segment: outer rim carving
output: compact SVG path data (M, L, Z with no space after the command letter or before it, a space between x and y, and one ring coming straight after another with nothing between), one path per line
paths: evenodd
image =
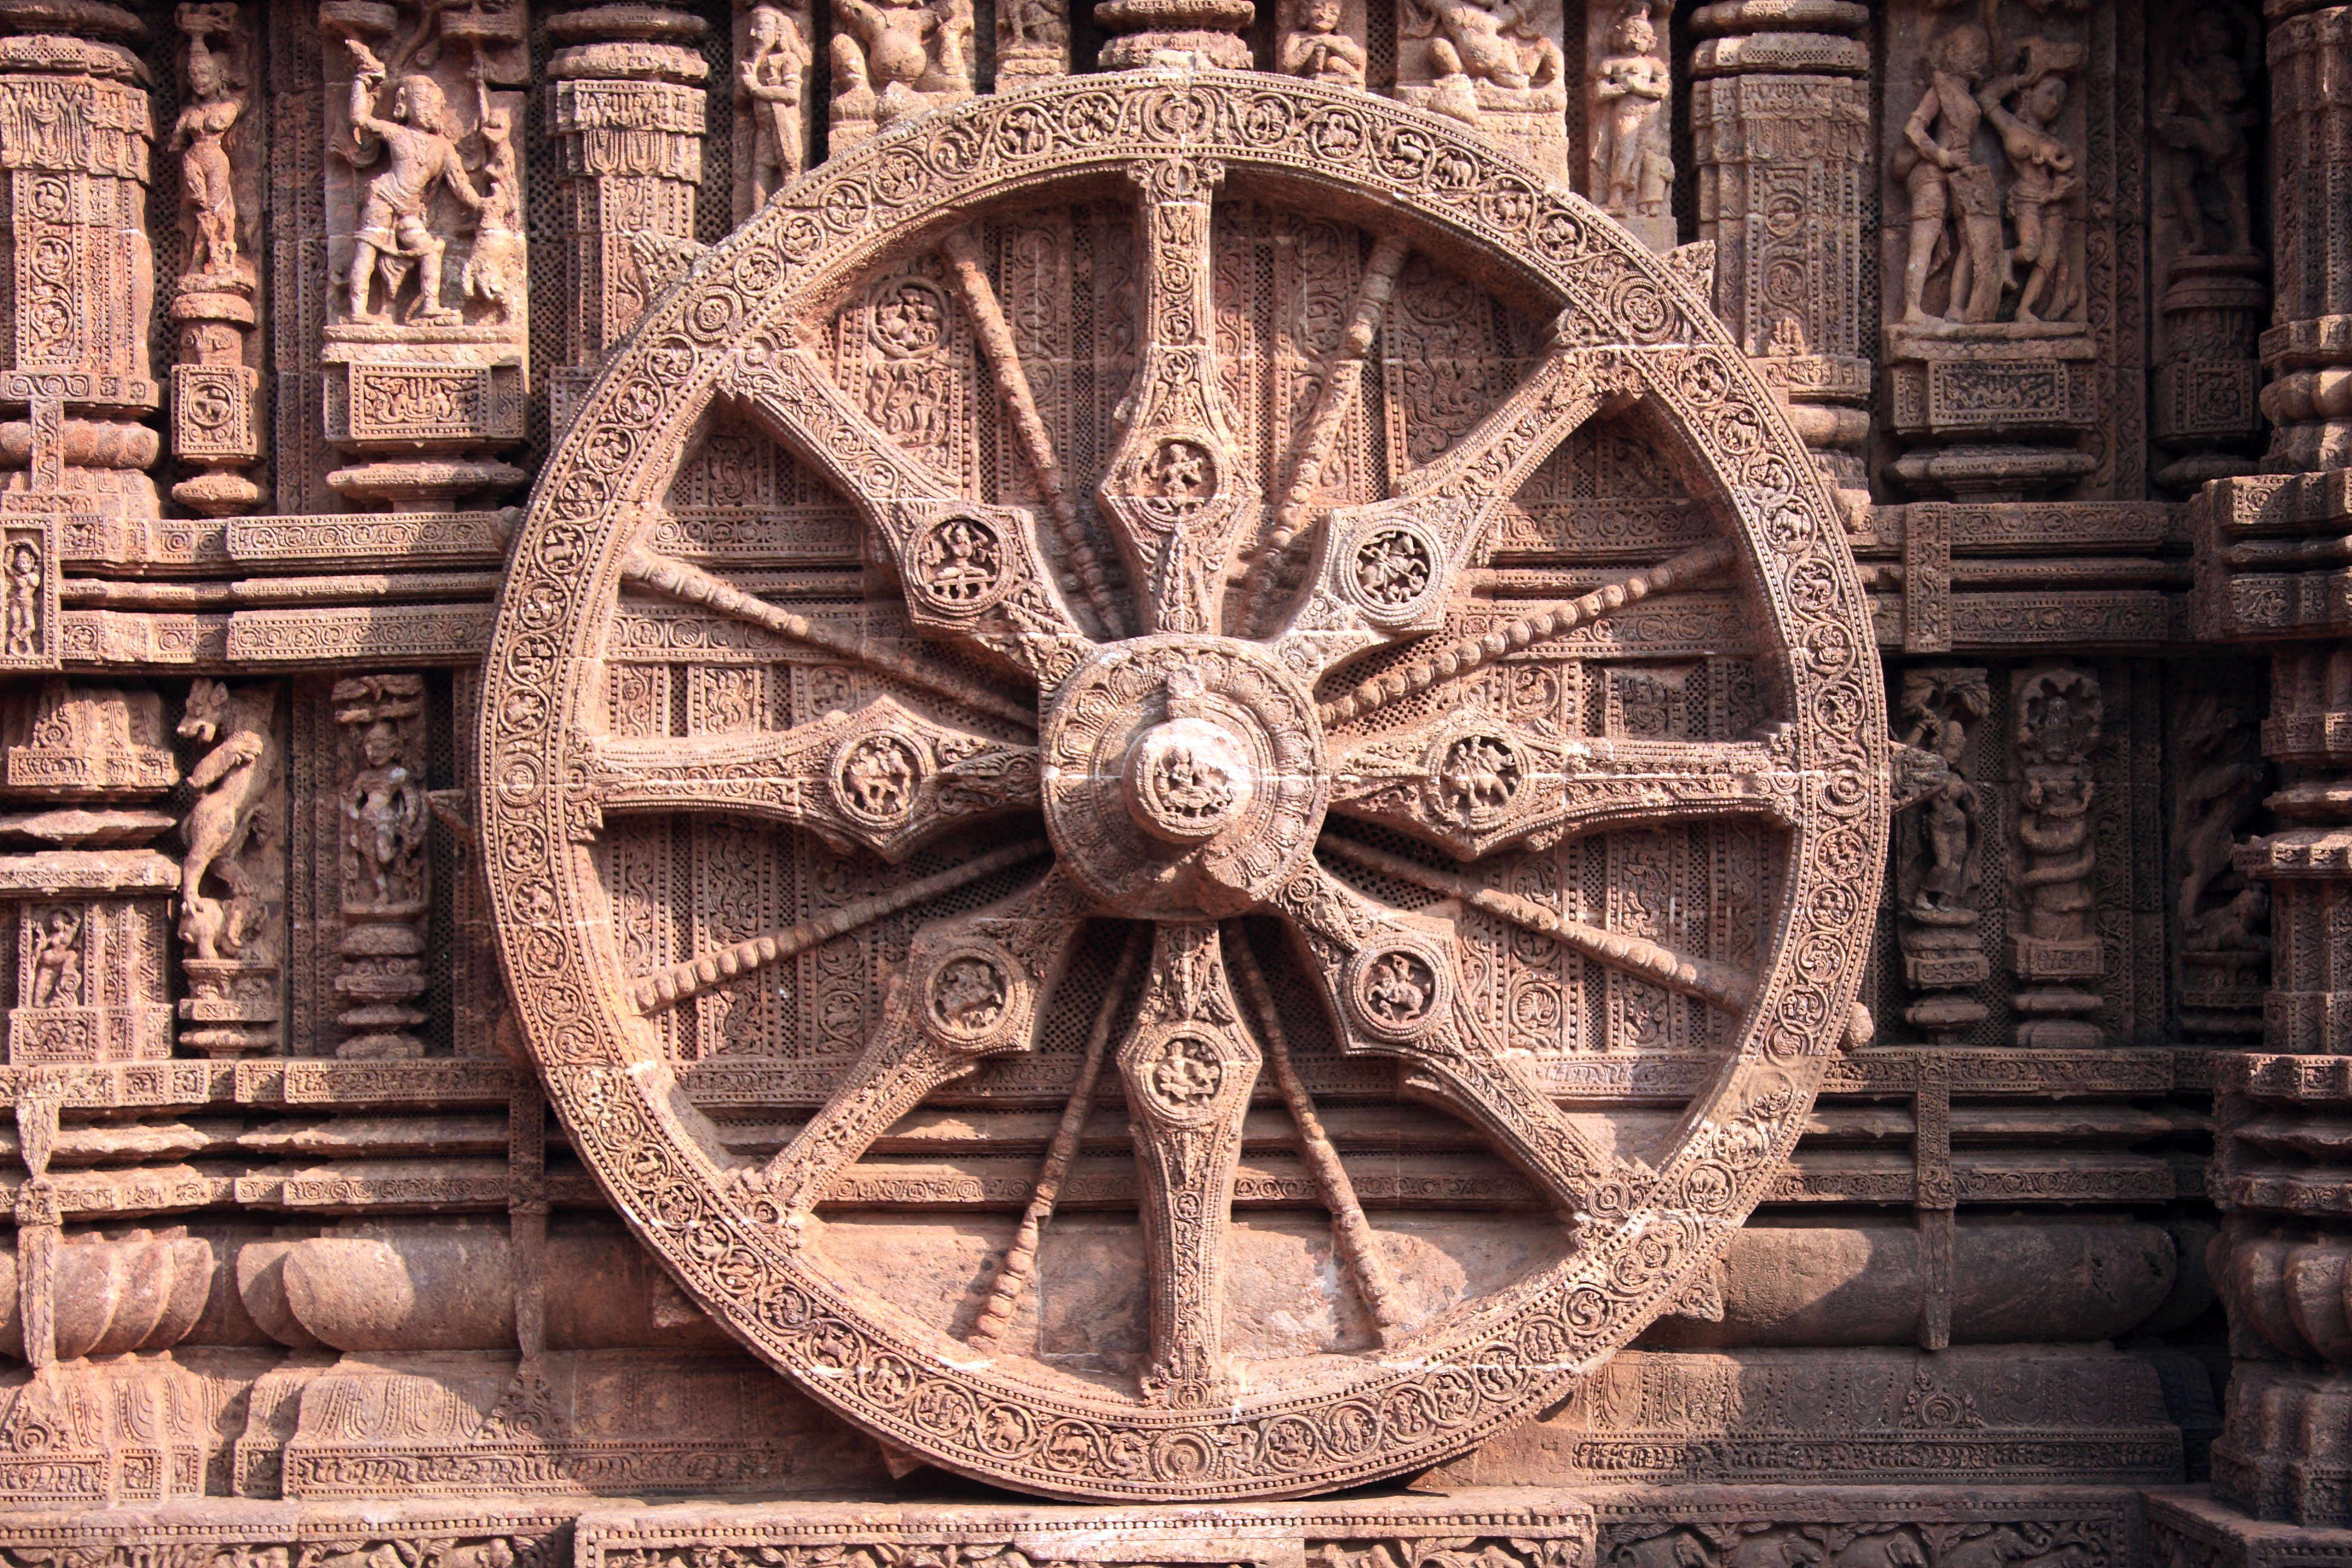
M1787 891L1769 966L1723 1071L1684 1121L1695 1131L1636 1187L1594 1198L1588 1246L1538 1278L1434 1321L1391 1357L1355 1361L1309 1386L1195 1412L1125 1406L1030 1378L846 1290L757 1219L722 1180L659 1052L619 1000L591 852L569 839L563 793L483 788L485 859L522 1029L575 1146L632 1227L713 1317L823 1402L898 1446L999 1485L1065 1496L1170 1500L1291 1495L1339 1488L1437 1462L1552 1402L1677 1298L1777 1178L1838 1039L1858 984L1887 829L1885 721L1865 603L1830 500L1781 409L1698 300L1596 210L1439 118L1358 92L1247 74L1153 72L1107 93L1105 78L1082 77L909 120L812 174L720 247L647 313L603 375L550 462L520 534L488 658L479 767L485 784L562 777L628 542L622 521L658 496L676 450L614 432L684 429L724 379L748 374L800 300L911 235L959 221L970 205L1103 170L1149 150L1213 151L1235 174L1381 205L1440 243L1495 254L1547 290L1645 380L1659 416L1691 449L1715 452L1714 494L1759 584L1760 640L1796 717L1795 764L1876 779L1835 821L1803 819L1791 830ZM1315 1474L1296 1469L1295 1418L1336 1436ZM856 1371L886 1359L913 1370L887 1400L868 1397ZM1833 878L1827 840L1847 830L1862 835L1863 871ZM1821 938L1840 954L1829 969L1801 973L1791 955ZM1675 368L1707 362L1706 399L1683 390ZM1083 1426L1092 1442L1065 1442L1046 1463L1044 1433ZM562 608L553 631L520 618L519 605ZM1538 1367L1519 1357L1523 1342L1557 1350ZM1378 1411L1377 1435L1359 1447L1364 1411ZM1687 1202L1685 1184L1705 1177L1707 1205ZM1726 420L1739 440L1712 444Z

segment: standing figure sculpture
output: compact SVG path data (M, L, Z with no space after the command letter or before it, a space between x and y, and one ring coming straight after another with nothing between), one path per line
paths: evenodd
M79 946L82 921L79 913L66 906L55 906L34 925L30 1006L38 1007L79 1005L83 1000L83 967Z
M447 122L447 106L440 87L428 76L410 74L400 80L391 119L379 119L374 112L375 99L385 79L385 68L360 41L348 42L358 71L352 83L349 112L353 130L381 139L390 165L368 182L359 217L348 287L349 313L353 321L383 321L413 265L419 277L418 295L404 320L426 324L456 324L459 312L441 303L442 266L447 242L429 228L425 212L436 184L444 186L466 206L478 212L484 202L471 183ZM369 310L372 287L380 270L384 282L384 310Z
M1982 116L1975 89L1990 65L1990 45L1984 28L1972 23L1957 25L1936 39L1928 53L1929 85L1904 126L1905 143L1893 161L1893 171L1907 184L1911 211L1901 315L1906 323L1925 324L1932 319L1925 305L1927 283L1948 254L1950 259L1950 288L1947 314L1968 322L1990 322L1997 317L2003 279L2002 235L1993 172L1972 158L1971 144ZM1948 253L1946 237L1956 208L1958 230Z
M374 908L389 908L413 901L422 879L416 875L429 818L429 804L422 783L402 762L401 736L392 719L379 717L361 738L363 764L342 791L342 808L347 826L347 840L359 866L362 889Z
M499 322L512 321L517 301L523 299L527 286L520 184L509 110L491 105L479 63L476 69L478 131L486 150L481 171L485 182L474 240L459 275L459 295L492 307Z
M756 5L748 16L748 52L738 67L737 96L750 105L753 132L752 176L756 204L763 207L775 192L801 174L804 166L803 100L808 58L800 23L777 5Z
M2155 137L2175 154L2163 162L2159 174L2163 194L2179 230L2182 254L2252 255L2254 249L2249 176L2251 151L2247 132L2259 117L2247 110L2250 68L2237 55L2224 13L2201 9L2187 18L2169 77L2149 115ZM2202 182L2210 182L2228 215L2227 249L2213 245Z
M1601 206L1616 216L1664 216L1675 175L1671 149L1667 137L1666 106L1672 89L1670 67L1659 55L1656 29L1645 0L1635 0L1622 13L1611 34L1610 53L1599 68L1593 91L1604 112L1593 139L1591 190Z
M2067 98L2066 71L2072 68L2081 50L2034 37L2020 45L2018 69L1985 84L1976 96L1979 104L2000 136L2013 173L2007 205L2019 243L2006 256L2002 270L2004 284L2026 268L2015 309L2015 320L2026 322L2064 319L2074 307L2076 283L2066 252L2068 210L2081 180L2074 174L2075 156L2055 132Z
M11 658L31 656L39 653L42 633L40 619L44 569L40 552L32 544L20 542L10 546L6 554L5 616L0 616L0 653Z
M188 35L185 71L189 100L181 110L168 143L171 150L182 153L182 199L190 219L190 274L222 279L235 276L238 260L237 216L232 163L224 142L247 108L241 83L229 81L226 52L216 52L207 45L209 24L223 20L215 6L182 5L179 23Z

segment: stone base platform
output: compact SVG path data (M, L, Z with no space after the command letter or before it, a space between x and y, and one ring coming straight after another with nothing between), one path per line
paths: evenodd
M1569 1491L1528 1487L1388 1492L1275 1504L1088 1506L1031 1502L971 1486L960 1495L896 1498L660 1501L579 1498L307 1503L222 1500L154 1507L0 1512L0 1562L89 1568L1058 1568L1197 1564L1204 1568L2199 1568L2221 1564L2352 1564L2352 1532L2303 1531L2244 1521L2194 1489L2069 1487L1969 1489L1897 1486L1622 1487Z
M2255 1520L2219 1501L2202 1489L2148 1494L2149 1561L2162 1568L2352 1568L2352 1529L2316 1528Z

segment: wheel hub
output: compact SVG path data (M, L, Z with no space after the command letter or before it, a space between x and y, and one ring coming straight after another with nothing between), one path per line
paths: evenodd
M1215 636L1160 635L1106 646L1075 672L1049 708L1041 737L1043 797L1049 833L1080 884L1109 910L1133 919L1181 920L1230 917L1263 904L1309 851L1328 802L1320 725L1307 692L1257 645Z

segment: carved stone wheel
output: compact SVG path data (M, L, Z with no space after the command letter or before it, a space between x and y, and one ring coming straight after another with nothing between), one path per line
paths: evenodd
M819 1400L897 1448L1008 1488L1075 1497L1180 1500L1309 1494L1431 1465L1543 1408L1696 1287L1782 1171L1831 1055L1849 1032L1888 826L1887 743L1868 612L1832 504L1771 395L1688 287L1591 205L1439 119L1366 95L1251 74L1133 74L980 99L910 121L798 182L656 304L603 376L545 472L518 543L489 658L480 752L488 872L520 1023L575 1150L637 1233L709 1314ZM1064 1114L1018 1230L999 1214L963 1311L927 1314L914 1287L843 1263L837 1193L884 1135L934 1095L974 1092L1007 1057L1036 1066L1050 1026L1061 1029ZM1418 1310L1314 1100L1312 1051L1467 1124L1538 1194L1518 1276L1439 1310ZM773 1158L747 1157L696 1100L658 1020L865 924L899 921L905 956L884 963L871 1037ZM1066 471L995 281L991 224L1003 212L1109 201L1135 209L1133 372L1096 472ZM831 615L761 597L741 563L671 548L663 500L698 428L720 414L751 420L855 508L902 600ZM612 845L627 820L700 815L842 847L876 873L826 912L649 968L625 960ZM1506 390L1438 450L1348 499L1323 493L1338 436L1394 396L1375 364L1381 313L1413 257L1553 321ZM1358 226L1356 286L1281 452L1234 405L1219 323L1220 205L1241 199ZM1472 1004L1502 942L1534 947L1714 1020L1686 1106L1636 1125L1546 1086L1543 1040ZM1127 1369L1074 1368L1007 1340L1090 1105L1118 1088L1131 1133L1148 1344ZM614 732L606 661L625 605L695 614L759 646L867 670L867 701L786 726L719 737ZM1703 590L1733 600L1761 721L1703 739L1610 735L1472 700L1479 671L1541 683L1630 657L1612 629ZM1333 1251L1372 1331L1360 1347L1251 1360L1227 1342L1240 1259L1232 1209L1253 1092L1278 1116L1333 1217ZM1632 417L1668 451L1705 528L1601 570L1563 566L1507 595L1492 542L1522 484L1588 421ZM1494 879L1530 849L1713 822L1760 846L1746 966L1677 950L1571 889ZM967 331L970 402L985 400L1036 504L1004 504L935 467L927 424L852 387L825 354L845 308L887 353Z

